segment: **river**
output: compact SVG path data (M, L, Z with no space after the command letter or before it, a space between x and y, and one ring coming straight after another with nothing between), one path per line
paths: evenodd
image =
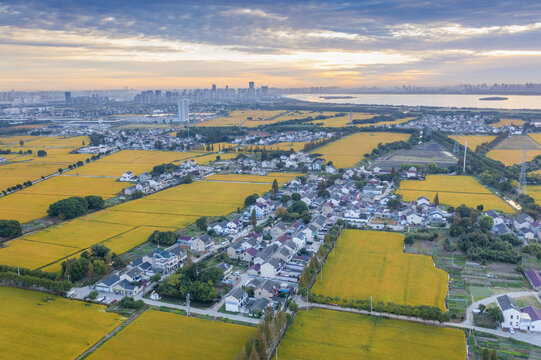
M537 95L496 95L500 97L507 97L507 100L478 100L481 98L494 96L492 95L466 95L444 94L292 94L286 96L290 98L305 101L325 103L346 104L383 105L425 106L459 108L465 107L472 108L514 109L530 109L541 110L541 96ZM350 96L353 98L341 99L325 99L320 96Z

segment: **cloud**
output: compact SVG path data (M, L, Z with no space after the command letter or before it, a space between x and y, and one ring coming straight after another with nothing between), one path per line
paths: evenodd
M268 80L272 86L332 84L374 84L394 81L456 81L461 77L457 72L468 73L470 82L485 82L489 78L485 70L477 77L472 70L481 62L487 66L497 63L491 82L506 77L517 74L517 81L541 81L538 70L528 76L513 67L518 60L528 68L541 58L541 3L529 1L491 1L451 0L444 2L388 0L354 2L332 1L294 1L252 2L233 0L226 2L215 0L185 1L164 0L152 1L133 0L78 2L60 2L56 0L4 2L0 1L0 82L7 88L15 87L14 73L25 79L35 69L62 79L66 73L78 69L80 74L93 77L92 82L107 76L115 79L115 72L156 83L164 84L167 77L163 69L171 71L171 79L190 79L187 83L193 84L191 74L200 74L204 80L209 73L216 79L231 82L236 78L243 82L249 76ZM179 65L183 68L180 75L176 69Z

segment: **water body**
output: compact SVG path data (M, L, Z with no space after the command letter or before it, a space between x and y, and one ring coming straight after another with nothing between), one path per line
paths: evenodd
M478 100L481 98L489 97L489 95L465 95L443 94L292 94L286 96L290 98L305 101L325 103L346 104L381 105L408 106L427 106L440 107L463 108L461 107L476 108L507 109L532 109L541 110L541 96L537 95L501 95L501 97L506 97L508 100ZM347 99L341 98L327 98L330 97L352 97Z

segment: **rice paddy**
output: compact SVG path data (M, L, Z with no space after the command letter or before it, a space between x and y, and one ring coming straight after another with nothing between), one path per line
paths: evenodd
M499 127L515 125L516 126L522 126L525 122L525 121L521 119L517 119L501 118L503 119L499 119L499 121L490 125L490 126L499 128Z
M39 292L8 287L0 287L0 331L2 338L0 342L0 359L49 359L53 360L74 359L105 335L121 324L123 318L118 314L105 312L105 306L83 303Z
M251 128L263 125L273 124L279 122L303 118L310 116L312 113L308 111L298 111L276 110L267 111L257 110L236 110L230 112L229 116L220 117L199 123L195 126L203 127L222 126L239 126L241 123L243 127Z
M466 140L467 141L468 149L475 151L476 147L484 143L490 142L496 138L496 136L490 135L462 135L460 136L459 137L459 142L461 145L465 145Z
M89 356L89 360L114 359L118 360L149 359L157 356L161 359L201 360L206 359L231 359L242 350L250 334L254 332L254 328L217 321L206 320L169 313L148 310L111 339L105 343Z
M380 301L404 305L426 305L438 307L445 311L444 301L447 293L447 284L448 274L444 271L435 267L431 257L423 255L404 254L403 249L404 235L396 233L373 231L351 230L344 230L332 253L328 256L323 268L323 278L319 277L310 291L315 294L351 300L366 300L372 296L375 304Z
M176 186L140 199L131 201L42 230L5 243L3 248L0 248L0 264L15 265L33 269L53 266L81 251L97 243L103 243L114 251L120 254L146 241L151 232L158 228L165 230L177 229L192 224L200 216L218 216L225 215L243 206L245 197L254 193L261 194L270 190L270 183L258 184L245 182L240 183L232 182L197 182Z
M464 331L457 329L443 328L408 322L388 319L374 318L367 316L321 309L313 309L298 312L293 323L289 328L278 350L280 359L336 359L347 360L351 359L392 360L410 359L423 360L441 359L452 360L466 360L466 341Z
M363 159L365 154L368 154L381 143L385 144L398 141L407 141L411 135L408 134L381 132L363 132L353 134L326 145L311 152L321 154L326 161L332 161L334 167L339 168L343 168L352 167Z
M401 194L404 201L408 202L413 201L422 196L424 196L432 201L437 193L440 204L456 207L463 204L467 206L475 208L479 205L483 205L485 211L490 209L499 210L509 213L514 213L513 209L501 199L492 193L471 176L428 175L424 181L410 180L402 180L396 194Z

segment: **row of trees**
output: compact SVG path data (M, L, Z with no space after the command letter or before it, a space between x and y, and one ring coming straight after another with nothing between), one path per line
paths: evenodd
M234 358L236 360L266 360L271 356L279 342L283 334L291 320L290 316L283 311L279 310L275 312L271 309L267 309L262 321L258 326L256 332L249 337L244 347Z
M71 289L72 285L69 281L57 281L42 277L38 277L30 275L20 275L16 272L9 271L7 272L0 272L0 282L1 282L7 285L34 289L51 291L56 294L61 294Z
M105 204L104 199L100 196L91 195L83 198L76 196L60 200L50 205L47 211L48 215L52 217L57 217L62 220L68 220L86 214L90 210L98 210L103 208Z
M421 318L424 320L434 320L442 322L450 321L450 314L447 312L444 313L440 308L426 305L420 305L416 306L395 304L391 302L385 303L380 301L372 305L372 310L379 313L387 313L414 317ZM371 309L371 300L369 299L350 300L327 296L310 293L308 301L323 304L336 304L341 307L348 308L353 308L361 310L370 311Z

